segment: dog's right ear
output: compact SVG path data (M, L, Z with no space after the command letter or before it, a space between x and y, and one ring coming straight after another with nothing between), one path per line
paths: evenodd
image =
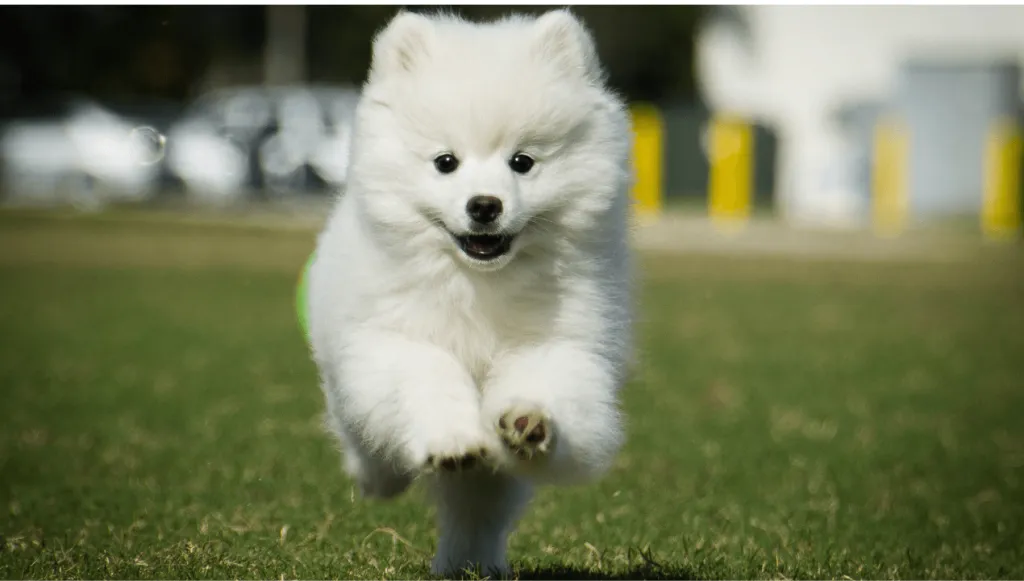
M372 58L369 75L371 80L391 74L412 71L420 60L427 56L434 32L433 22L424 15L403 10L398 13L383 30L378 33L373 41Z

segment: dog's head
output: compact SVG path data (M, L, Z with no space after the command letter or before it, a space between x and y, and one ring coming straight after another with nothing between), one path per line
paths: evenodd
M629 120L623 105L606 87L591 35L571 13L559 9L535 18L516 17L477 25L454 17L401 13L375 38L370 75L357 111L350 176L361 207L387 243L415 251L450 252L467 265L482 270L496 270L532 247L550 247L565 237L594 234L605 214L622 201L629 178Z

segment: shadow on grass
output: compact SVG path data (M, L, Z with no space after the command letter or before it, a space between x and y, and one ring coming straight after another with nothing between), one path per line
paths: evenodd
M613 566L606 568L600 565L594 566L545 565L541 566L522 563L518 567L513 563L512 571L506 578L514 581L541 580L625 580L629 579L664 580L694 580L701 579L690 568L674 565L664 565L656 561L650 549L629 549L625 566ZM481 574L480 569L474 571L467 569L453 579L472 581L489 580L493 578Z
M515 578L521 580L629 580L637 579L656 580L694 580L698 578L691 571L681 568L653 566L636 566L625 569L618 569L611 571L603 571L595 569L564 567L555 566L524 569L520 570Z
M694 580L698 578L693 571L685 567L665 565L657 561L649 548L640 549L630 548L627 552L627 561L624 567L612 567L607 570L602 567L581 567L559 566L523 567L517 570L516 580L541 580L572 579L591 580L634 579L665 580L669 579L682 580Z
M666 566L654 561L648 552L639 552L643 562L631 563L627 566L613 567L606 570L602 567L548 565L542 566L526 566L513 567L513 571L505 578L513 581L544 580L630 580L635 579L658 580L700 580L689 568L677 566ZM469 581L489 580L494 578L481 575L479 571L464 570L462 574L451 578Z

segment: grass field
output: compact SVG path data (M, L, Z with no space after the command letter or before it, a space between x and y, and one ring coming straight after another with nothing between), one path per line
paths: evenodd
M541 491L510 543L510 555L521 578L1024 578L1024 263L1016 256L954 265L812 263L645 255L641 367L625 394L630 440L611 474L595 486ZM417 491L395 503L364 502L343 476L334 443L320 430L321 396L292 308L295 277L314 240L310 232L2 215L0 219L0 576L7 578L388 578L425 576L435 541L432 514Z

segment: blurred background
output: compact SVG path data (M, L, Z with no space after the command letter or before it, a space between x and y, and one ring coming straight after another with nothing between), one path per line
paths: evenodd
M791 225L900 232L907 226L968 218L985 234L1005 238L1020 230L1020 132L1024 9L1017 7L588 6L576 8L593 31L614 88L627 97L636 112L639 211L660 216L666 208L686 210L732 224L747 224L751 215L770 216ZM0 186L7 205L69 204L91 210L113 203L186 202L213 208L271 202L279 209L319 201L345 185L349 123L369 61L371 39L397 6L293 6L3 7L0 13ZM515 6L448 7L472 18L493 18Z
M758 6L589 6L573 8L592 29L613 87L628 99L634 119L638 280L637 366L623 397L629 439L608 476L592 486L541 490L509 543L519 579L1024 578L1024 253L1020 252L1024 11L1022 6ZM345 188L352 116L369 63L371 37L396 13L397 6L65 6L0 6L0 578L424 578L436 536L428 506L416 492L393 503L362 502L341 470L338 450L322 427L323 399L297 316L296 288L333 194ZM546 7L476 6L448 8L475 19Z
M169 7L4 7L0 16L0 109L4 116L0 151L5 202L49 204L59 201L90 207L117 202L184 200L216 205L320 199L345 184L349 123L369 62L372 36L395 14L396 6L291 6ZM705 10L698 7L662 8L593 7L579 9L597 34L615 86L633 100L682 105L686 115L702 116L694 76L694 39ZM515 7L482 6L457 9L468 17L495 18ZM699 183L681 183L675 189L701 188ZM525 7L523 11L536 12L544 7ZM686 151L687 161L700 152Z

